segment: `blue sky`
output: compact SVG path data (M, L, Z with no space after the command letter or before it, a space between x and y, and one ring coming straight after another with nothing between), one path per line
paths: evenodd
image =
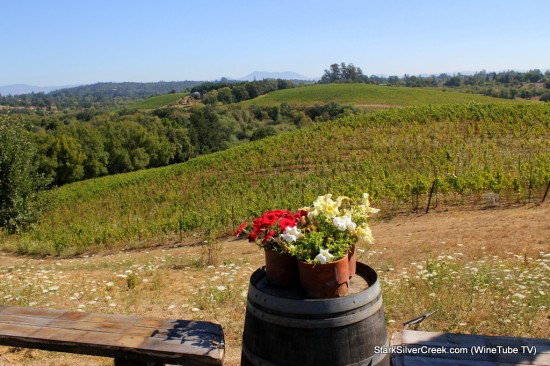
M550 0L462 0L458 1L432 0L343 0L339 1L311 0L207 0L159 0L153 1L129 0L0 0L0 85L29 84L42 86L84 84L107 81L214 80L223 76L238 78L257 70L274 72L293 71L309 77L320 77L330 64L344 62L361 67L365 74L412 75L448 72L550 69L550 27L547 22L550 11Z

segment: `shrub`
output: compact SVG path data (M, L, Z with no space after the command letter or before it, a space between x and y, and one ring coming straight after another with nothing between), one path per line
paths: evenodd
M25 130L9 123L7 115L0 119L0 227L4 228L13 233L26 228L38 219L41 205L38 198L38 191L46 187L49 181L37 172L38 166L35 158L36 150L27 137Z

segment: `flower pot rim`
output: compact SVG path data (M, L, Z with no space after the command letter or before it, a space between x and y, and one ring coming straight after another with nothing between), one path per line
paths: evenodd
M323 264L319 263L310 263L306 261L298 260L298 263L311 266L328 266L332 264L335 264L341 261L346 260L348 259L347 255L343 257L342 258L335 261L329 262Z

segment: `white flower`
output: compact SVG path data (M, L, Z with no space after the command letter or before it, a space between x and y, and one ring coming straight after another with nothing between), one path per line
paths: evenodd
M362 205L364 205L368 207L369 205L370 207L369 194L367 193L363 193L362 198Z
M354 231L356 229L357 225L353 222L351 217L350 215L346 215L346 225L348 230L350 231Z
M346 231L347 227L345 219L341 217L335 217L333 220L333 224L341 231Z
M357 237L361 240L365 240L368 244L372 244L374 243L374 239L372 233L372 232L369 226L365 224L363 224L357 228L356 233Z
M333 217L337 215L339 207L341 200L339 196L338 201L334 201L331 199L332 195L328 194L324 196L319 196L313 204L314 211L315 211L325 216L329 217Z
M370 207L369 193L363 193L362 202L362 204L358 206L360 212L366 216L370 214L375 214L379 212L379 209L374 208Z
M315 259L321 264L324 264L330 261L330 259L334 257L332 254L330 254L328 249L321 249L319 254L317 255Z
M308 217L314 216L318 216L319 214L318 210L316 209L311 209L313 210L309 210L308 213Z
M281 238L288 242L288 243L295 242L299 236L301 234L299 229L295 226L291 227L287 226L285 229L285 233L281 234Z
M351 231L355 230L357 226L352 220L350 215L346 215L344 216L336 217L333 219L333 223L340 231L344 231L348 230Z

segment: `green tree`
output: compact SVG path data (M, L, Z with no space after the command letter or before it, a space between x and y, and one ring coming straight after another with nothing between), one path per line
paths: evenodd
M205 107L196 110L191 114L190 119L191 126L190 131L191 142L195 147L196 151L200 154L205 154L224 149L224 142L227 135L222 126L219 114L211 107Z
M218 101L223 102L221 103L228 104L233 103L233 95L230 88L228 87L224 87L218 90L218 95L217 97Z
M450 87L459 87L461 84L462 80L460 74L456 76L454 76L452 77L447 80L444 85Z
M55 153L57 157L56 180L58 185L62 185L68 183L80 180L84 177L84 168L82 164L85 160L86 156L82 150L81 144L72 136L63 134L58 137L55 146Z
M336 63L331 65L329 69L324 70L324 74L321 79L319 83L332 83L339 82L342 78L342 72L339 65Z
M237 86L232 89L233 99L237 102L238 102L250 99L250 96L245 86L241 84Z
M51 132L41 130L35 133L33 137L37 148L38 170L40 173L49 178L53 181L55 181L57 167L58 165L57 157L55 152L56 138Z
M213 105L213 106L217 105L218 101L218 97L217 99L218 94L217 90L213 90L203 96L203 103L209 105Z
M277 131L271 126L267 126L265 127L261 127L255 130L252 135L250 139L252 141L264 138L269 136L273 136L277 134Z
M363 83L368 82L368 78L364 74L360 67L355 67L353 63L346 65L343 61L340 65L336 64L332 64L329 69L324 71L324 74L321 79L319 83Z
M194 151L193 146L189 137L188 129L183 128L176 129L167 129L166 136L171 145L174 147L174 155L170 163L177 163L185 161L194 156Z
M0 121L0 227L5 228L8 232L13 233L26 228L38 219L41 211L41 203L37 193L48 185L48 180L38 173L38 165L36 161L36 149L23 129L10 124L7 117L3 117Z
M107 166L108 162L108 153L105 151L102 137L97 128L94 128L88 125L76 124L75 134L73 134L78 140L81 145L86 158L82 163L84 171L84 179L88 179L108 174Z

